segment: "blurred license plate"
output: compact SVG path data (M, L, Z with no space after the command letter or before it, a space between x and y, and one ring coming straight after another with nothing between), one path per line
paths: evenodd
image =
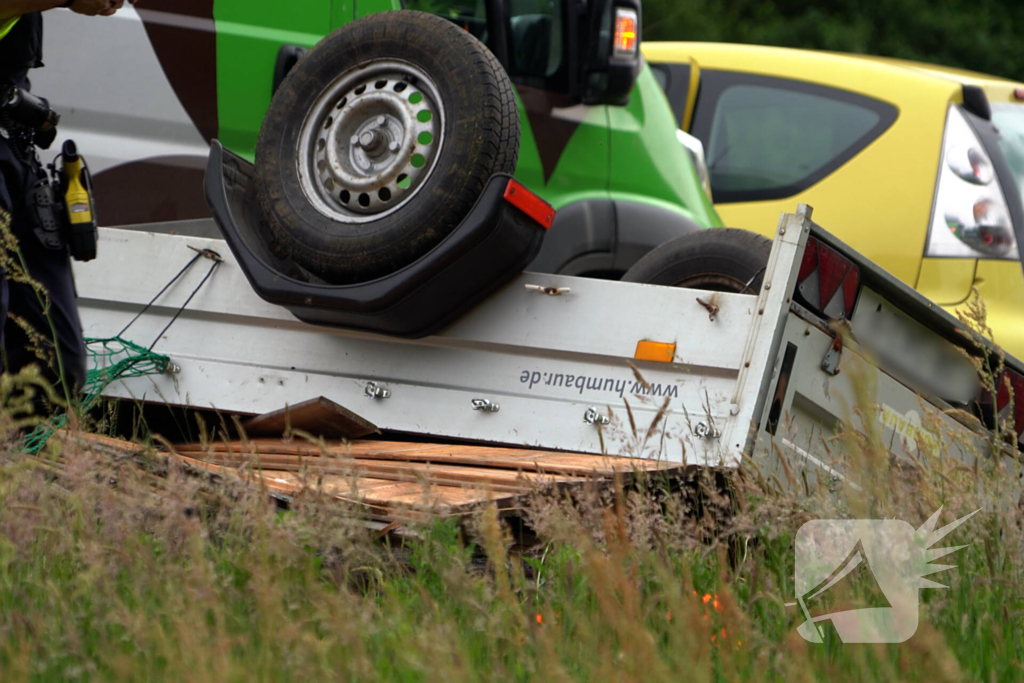
M912 388L920 388L937 396L952 404L965 405L977 397L979 382L975 368L959 349L885 301L874 291L864 288L851 321L853 338L874 355L882 368Z

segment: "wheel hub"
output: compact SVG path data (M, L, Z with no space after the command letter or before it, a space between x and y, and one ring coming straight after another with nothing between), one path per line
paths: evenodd
M318 210L339 222L352 223L373 220L396 210L409 201L422 186L432 171L442 144L443 108L432 81L415 66L403 62L387 61L360 66L343 75L325 91L311 109L300 136L299 173L304 192Z

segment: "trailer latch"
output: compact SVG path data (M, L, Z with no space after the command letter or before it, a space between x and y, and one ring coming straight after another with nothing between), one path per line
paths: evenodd
M703 439L716 439L721 437L721 431L714 427L714 425L703 421L695 425L693 430L696 437Z
M541 285L525 284L525 290L529 291L542 293L551 296L556 296L569 293L572 290L568 287L542 286Z
M589 425L607 425L610 423L610 419L599 412L597 408L593 407L588 407L584 413L583 422Z
M489 399L473 398L472 403L473 409L488 412L495 413L500 410L500 405L489 400Z
M709 312L709 321L714 322L717 314L720 310L719 306L715 302L713 298L706 302L699 297L695 300Z
M840 373L839 365L843 349L842 335L836 334L829 349L823 359L821 365L822 369L830 375L835 376Z
M365 393L370 399L386 399L391 397L391 391L383 387L379 386L376 382L371 381L366 384Z

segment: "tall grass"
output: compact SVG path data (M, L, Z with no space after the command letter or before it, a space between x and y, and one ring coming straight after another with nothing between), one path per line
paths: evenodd
M148 468L64 443L60 467L9 453L0 465L0 668L3 680L187 680L200 681L421 680L470 681L970 680L1003 681L1024 677L1021 578L1022 520L1016 499L1008 499L1004 473L983 465L966 469L938 458L912 477L892 469L887 483L861 501L877 515L896 516L917 525L943 504L945 521L980 506L984 511L949 539L968 546L954 556L957 569L938 576L952 587L924 590L921 625L915 637L900 645L809 644L794 631L803 616L783 603L793 601L793 537L804 520L832 516L852 502L826 493L799 496L752 484L754 477L734 476L725 492L709 476L700 481L705 497L728 497L731 505L703 505L702 510L733 508L735 515L717 519L697 516L692 498L656 479L616 492L584 491L570 500L538 493L527 513L542 542L531 549L519 548L492 509L463 528L450 521L407 529L406 540L380 541L342 505L311 492L283 512L260 491L199 480L153 460ZM868 587L854 584L835 599L851 606L868 597ZM870 457L871 442L856 441L866 461L888 469L889 460Z
M525 514L540 543L521 548L492 507L464 525L449 521L403 528L404 535L382 539L359 522L355 511L313 489L282 511L260 490L192 477L157 458L123 459L54 440L45 458L22 456L18 434L32 423L32 391L51 391L31 370L0 379L0 681L592 681L1006 681L1024 678L1024 519L1017 463L980 454L968 465L945 457L950 439L934 414L926 420L935 437L922 445L913 468L891 458L874 420L860 420L866 429L842 434L846 467L863 485L861 491L781 487L751 471L703 474L689 487L652 477L627 490L584 489L571 498L538 491ZM831 632L823 644L808 644L794 630L804 618L794 607L794 537L808 519L847 517L899 518L918 526L942 505L944 523L980 507L982 512L947 538L947 545L967 545L951 558L958 568L933 577L951 587L923 591L920 629L908 642L891 645L845 645ZM843 584L831 599L835 607L855 607L875 599L870 582L857 578ZM856 413L873 414L871 372L861 371Z

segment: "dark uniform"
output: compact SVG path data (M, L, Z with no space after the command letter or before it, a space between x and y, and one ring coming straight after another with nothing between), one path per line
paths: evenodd
M86 357L68 248L47 249L36 236L33 229L34 221L26 205L28 187L44 176L32 146L21 144L15 131L8 131L0 120L0 208L10 214L12 231L17 239L31 278L43 286L50 296L50 316L54 325L66 377L77 389L85 385ZM0 344L5 352L6 370L15 373L31 363L42 363L29 346L29 340L22 328L10 316L19 316L51 345L53 334L36 294L28 285L3 279L0 285ZM28 69L42 67L42 15L36 12L23 15L6 36L0 40L0 89L12 83L27 90L29 86ZM58 387L59 376L55 359L49 366L42 368L45 375Z

